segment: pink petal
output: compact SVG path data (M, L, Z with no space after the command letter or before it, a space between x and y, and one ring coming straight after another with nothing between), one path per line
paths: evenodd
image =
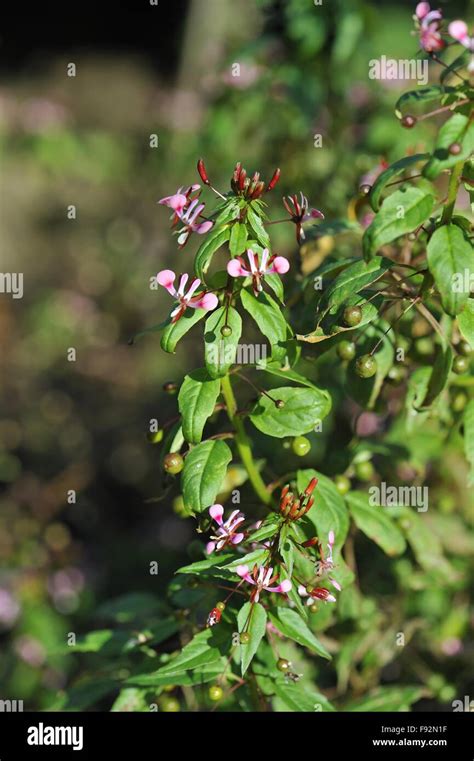
M208 555L213 553L216 547L215 542L211 542L213 541L209 542L208 542L206 546L206 552Z
M334 531L331 530L329 533L328 537L328 541L330 545L333 545L335 541L335 536Z
M222 525L222 518L224 511L223 506L219 504L215 504L209 508L209 512L210 516L214 519L219 526Z
M291 580L287 579L281 582L280 586L282 593L286 593L290 591L292 587L292 583Z
M161 270L157 275L157 282L164 287L167 291L173 295L177 294L174 287L174 282L176 278L176 274L170 270Z
M182 211L185 206L187 202L187 197L179 192L171 196L165 197L159 200L158 203L167 206L171 208L176 212Z
M299 595L305 597L308 595L306 588L304 585L299 585L297 590Z
M212 227L213 226L213 222L208 220L198 224L197 225L193 224L192 228L195 233L199 234L204 234L208 232Z
M211 311L217 307L218 303L218 299L216 295L210 293L206 293L201 297L193 299L188 302L188 306L195 308L199 308L203 309L207 311Z
M417 4L415 11L417 18L421 20L425 16L429 13L430 9L430 4L427 2L421 2Z
M242 265L238 259L234 258L228 262L227 267L227 273L233 277L245 277L248 273L242 266Z
M248 566L246 565L238 565L236 571L237 575L238 575L243 578L244 578L248 575L249 571Z
M337 591L342 591L342 588L340 584L335 580L331 578L330 581Z
M285 274L290 268L290 263L286 258L281 256L276 256L272 263L272 270L279 274Z
M309 213L310 218L316 219L314 218L323 219L325 218L323 213L319 210L318 209L312 208Z
M328 602L336 602L336 598L332 595L330 594L326 597L325 601Z
M448 25L448 31L451 37L456 40L460 42L468 35L468 30L467 26L465 22L461 20L455 20Z
M237 544L244 540L245 534L243 533L236 533L232 538L232 544Z

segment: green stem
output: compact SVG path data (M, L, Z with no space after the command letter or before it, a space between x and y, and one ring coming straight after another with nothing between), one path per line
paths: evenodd
M221 390L226 403L228 416L236 432L235 440L241 460L247 472L254 491L262 502L267 505L271 502L271 495L261 477L252 455L251 445L246 433L243 423L237 413L237 403L232 388L230 377L227 375L221 378Z
M442 213L441 224L448 224L451 220L455 205L458 191L458 187L462 171L463 166L465 162L463 160L454 165L449 181L448 190L447 201Z

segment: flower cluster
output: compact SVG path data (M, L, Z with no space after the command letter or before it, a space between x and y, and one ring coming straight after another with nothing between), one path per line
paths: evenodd
M428 53L432 53L440 51L444 48L446 44L441 35L440 28L442 20L442 14L441 10L431 10L429 2L420 2L416 7L414 16L419 34L421 48Z
M186 294L185 288L189 278L188 274L181 275L177 290L174 285L176 274L171 270L162 270L157 275L157 282L165 288L177 301L177 305L172 311L170 315L173 323L177 321L184 313L188 307L194 309L198 308L207 311L211 311L215 309L218 303L217 295L205 291L197 293L196 292L202 282L197 278L193 279Z
M160 199L157 203L167 206L173 210L171 219L173 227L177 226L180 221L183 225L177 232L178 236L178 245L182 248L184 247L192 233L203 234L207 233L213 227L213 222L209 220L199 221L205 207L205 203L199 203L199 197L201 190L200 184L194 184L185 188L181 187L172 195Z
M261 180L259 172L255 172L252 178L248 177L246 171L238 161L234 170L231 180L231 187L234 193L249 200L255 200L261 197L264 193L269 192L274 188L278 181L280 176L280 169L277 168L268 184Z
M288 272L290 265L287 259L281 256L270 256L267 248L263 249L259 262L258 254L251 249L247 249L248 264L242 256L235 257L228 262L227 267L227 273L233 277L251 277L254 293L257 297L262 288L262 280L265 275L274 273L281 274Z
M296 497L289 489L288 485L283 488L281 493L279 509L281 514L289 521L295 521L303 517L310 509L314 502L314 498L311 496L318 482L318 478L313 478L308 485L303 493Z
M243 541L245 534L242 532L237 532L237 528L245 521L245 515L238 510L233 511L226 521L223 520L224 508L219 504L214 504L209 510L210 515L218 526L214 536L211 537L211 541L206 546L206 553L210 554L215 551L220 551L230 544L235 545Z
M267 567L263 565L259 566L255 565L250 573L248 565L239 565L236 570L237 574L244 580L255 587L251 594L251 602L258 602L262 591L272 592L285 594L291 590L292 586L291 580L286 579L276 586L272 586L278 579L279 573L273 574L273 567Z

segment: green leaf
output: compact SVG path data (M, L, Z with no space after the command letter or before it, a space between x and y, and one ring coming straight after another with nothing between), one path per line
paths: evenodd
M317 389L314 383L290 368L286 369L282 368L278 365L267 362L264 364L257 364L257 369L288 381L292 381L299 384L310 388Z
M360 260L346 268L333 282L324 293L323 298L323 303L331 313L335 313L339 307L347 301L348 297L357 293L383 276L386 271L393 266L393 262L386 258L377 256L367 263L364 260Z
M351 701L345 705L344 710L354 712L396 712L409 711L412 704L415 703L428 693L425 688L417 686L397 686L393 687L381 687L372 692L368 695L356 700Z
M232 226L231 229L229 245L229 249L232 256L236 256L244 252L246 246L248 235L247 226L239 222L235 222Z
M416 187L404 187L387 197L369 227L365 230L362 241L365 260L371 259L382 246L393 241L401 236L411 232L420 226L428 217L433 209L434 201L434 196Z
M282 438L289 436L295 436L312 431L319 422L328 415L331 407L331 398L327 391L314 388L279 387L271 390L272 400L267 396L261 396L250 414L250 419L257 429L263 433L273 437ZM284 408L278 409L272 399L284 401Z
M443 307L448 314L455 315L462 311L469 297L469 275L472 271L473 251L471 244L467 241L461 229L456 224L448 224L440 227L434 232L427 245L427 256L429 268L440 294Z
M457 319L460 331L466 341L474 348L474 299L470 298L466 303L463 310L458 314Z
M444 170L452 167L460 161L468 159L474 150L474 122L470 121L469 117L461 113L455 113L443 124L439 130L433 155L422 171L424 176L431 180L437 178ZM449 148L452 143L459 143L461 146L461 150L458 154L454 155L449 152Z
M387 508L371 505L369 501L368 495L362 492L354 491L346 495L350 511L358 528L382 548L385 553L390 556L400 555L404 552L406 545L403 535L400 530L387 513Z
M138 332L131 337L128 342L129 345L133 345L137 340L146 335L154 333L159 332L169 326L170 322L170 318L168 318L162 322L149 327L142 330Z
M397 508L400 525L413 552L419 565L425 570L434 573L439 583L452 581L455 577L452 567L443 554L441 542L427 521L425 511L421 514L408 507Z
M455 92L455 87L432 85L431 86L404 93L398 100L395 107L395 113L398 119L402 117L402 108L409 106L410 108L414 105L427 103L435 100L439 100L446 95Z
M271 355L273 359L283 359L287 351L286 342L291 332L279 306L267 293L261 292L258 297L243 288L241 294L241 299L243 307L249 313L256 323L260 331L268 338L271 348Z
M248 565L251 570L255 564L259 565L264 562L268 555L269 550L265 548L261 548L239 556L230 562L225 561L223 556L218 568L233 572L241 565Z
M251 542L259 542L269 538L273 536L277 533L278 529L281 524L281 520L279 516L271 515L265 519L261 526L256 531L252 531L251 536Z
M194 636L192 640L181 650L179 654L156 672L147 676L153 678L190 670L220 660L223 654L225 655L230 646L230 641L229 632L225 629L221 627L216 627L203 630ZM138 683L137 678L133 678L133 683L138 684L144 684L143 679ZM156 684L160 682L153 681L149 684Z
M448 65L442 71L440 75L440 82L443 83L451 74L459 69L464 68L468 64L469 58L469 54L466 49L464 52Z
M269 274L265 275L265 283L269 286L276 296L281 303L284 304L284 289L283 284L281 278L278 274L274 273Z
M201 245L196 254L194 262L194 266L197 277L203 282L205 282L205 276L215 253L225 242L229 240L231 232L229 227L222 228L216 225L214 229L209 233L204 241Z
M274 684L276 695L282 700L286 707L292 711L297 712L315 713L320 712L332 712L336 710L323 694L305 685L280 678L276 680Z
M466 406L463 417L464 431L464 446L466 458L470 466L469 484L474 486L474 399L471 399Z
M195 309L187 308L183 315L174 323L170 322L165 329L161 339L161 347L165 352L174 353L178 342L198 321L208 314L207 310L199 309Z
M321 657L331 660L330 654L314 635L306 623L296 611L286 607L277 607L275 612L270 614L270 619L279 631L283 634L301 645L310 649Z
M205 558L204 559L182 567L178 569L175 573L196 574L206 570L208 570L216 566L221 567L226 561L230 561L235 558L233 553L220 553L214 553Z
M138 674L127 679L125 683L138 686L150 688L162 687L170 685L177 686L185 686L200 685L214 681L224 672L227 662L227 658L221 657L211 663L196 667L191 670L184 670L164 672L158 671L150 673Z
M121 690L110 709L111 712L149 712L149 705L146 700L146 694L144 690L129 687Z
M213 412L220 392L220 379L211 379L205 369L198 369L185 377L180 389L178 399L179 410L182 417L182 426L184 437L189 443L196 444L201 441L204 425Z
M422 409L430 407L446 386L451 370L453 358L453 352L450 345L446 344L445 346L438 346L435 360L430 377L426 395L421 406Z
M247 219L258 241L262 246L270 248L270 239L268 233L265 228L262 221L261 217L249 206L247 209Z
M369 201L373 210L377 212L380 206L381 195L387 186L394 178L402 173L409 168L423 160L429 158L430 153L422 153L405 157L395 162L380 174L375 181L368 196ZM409 177L406 181L410 181Z
M204 331L205 349L205 359L206 367L211 378L223 377L235 361L237 349L242 330L242 320L236 309L232 307L221 307L212 313L206 322ZM221 329L224 325L228 325L232 331L231 336L222 336Z
M414 428L416 423L420 423L426 419L426 413L420 412L420 408L423 401L426 397L431 374L432 371L430 367L420 367L408 378L407 391L405 401L405 406L407 413L407 429L410 433Z
M317 533L324 545L327 540L330 530L334 531L335 537L335 549L341 548L346 538L349 528L349 514L344 500L337 490L332 480L325 475L313 469L297 470L297 486L299 493L303 492L312 478L316 477L319 481L313 494L314 504L306 516L315 527Z
M259 603L246 602L239 612L237 619L239 633L246 631L250 636L250 641L246 644L240 644L241 666L242 677L245 674L253 658L256 653L260 643L266 632L266 628L267 614L265 608Z
M181 482L184 504L190 509L197 513L201 512L212 505L220 489L226 473L227 466L232 458L232 453L228 446L222 440L209 440L199 444L192 449L186 457L182 474Z

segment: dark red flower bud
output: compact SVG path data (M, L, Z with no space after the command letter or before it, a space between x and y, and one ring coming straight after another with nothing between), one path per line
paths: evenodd
M316 537L314 537L310 539L303 542L301 546L308 548L315 546L318 542L318 538Z
M207 185L209 185L210 184L204 163L202 159L199 159L197 166L197 169L203 183Z
M222 609L221 611L218 607L214 607L211 611L208 616L206 625L208 629L209 628L219 623L221 619L222 613Z
M304 494L308 496L311 495L315 488L318 482L318 479L314 477L310 482L305 490Z
M278 182L280 177L281 172L279 168L277 168L274 172L274 173L266 189L268 193L269 192L272 191Z
M326 600L333 597L329 591L329 590L325 588L317 587L310 592L310 596L316 599L325 600Z
M239 172L238 182L238 186L240 190L243 190L246 184L247 174L245 169L241 168ZM248 185L248 180L247 183Z

